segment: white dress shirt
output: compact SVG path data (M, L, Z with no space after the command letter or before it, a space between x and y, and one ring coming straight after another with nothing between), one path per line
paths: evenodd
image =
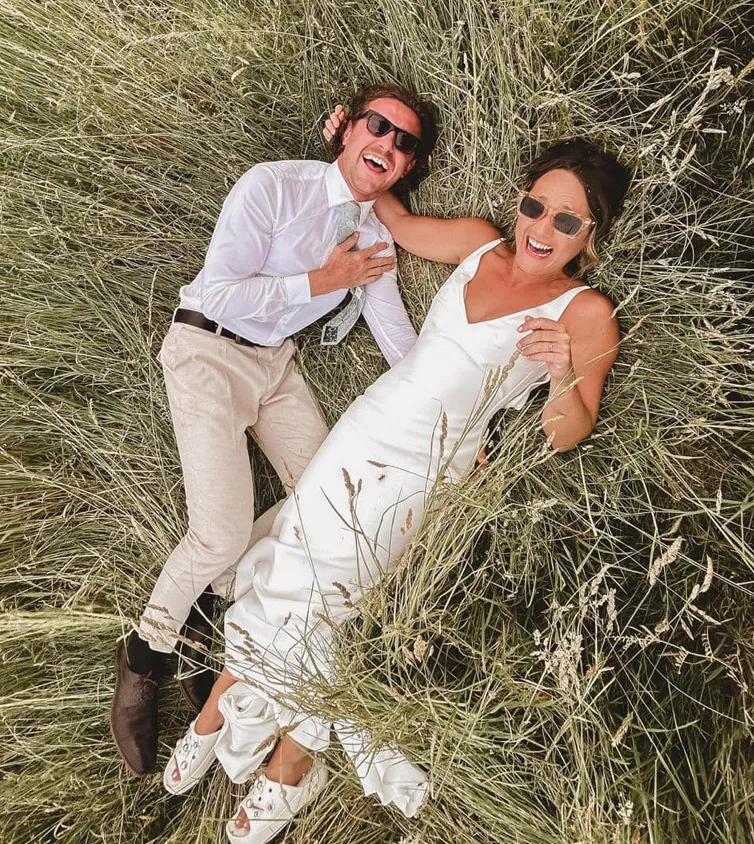
M206 255L204 266L191 284L180 288L180 307L198 311L229 330L261 345L278 346L288 337L325 315L346 297L347 289L318 296L311 295L308 272L323 266L336 243L336 232L342 204L354 199L336 163L294 160L259 164L251 168L237 182L225 200ZM416 334L409 320L397 287L397 274L394 268L363 288L366 294L363 314L386 360L392 367L416 342ZM396 255L391 236L372 211L373 202L361 202L357 249L361 249L383 240L390 246L383 254Z

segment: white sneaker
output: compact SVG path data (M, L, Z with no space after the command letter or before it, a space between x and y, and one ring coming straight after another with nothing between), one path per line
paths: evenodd
M215 747L220 734L220 730L208 735L200 735L196 733L194 727L197 720L194 720L183 738L179 739L164 771L163 780L165 789L172 794L181 794L185 793L195 786L216 760ZM180 778L177 782L173 779L173 773L177 765Z
M288 822L322 791L326 784L328 775L325 767L318 756L297 786L286 785L269 780L263 773L258 775L251 789L239 806L236 815L242 808L248 819L250 828L247 832L235 826L235 818L226 824L226 833L229 841L233 844L264 844L269 841L288 824Z

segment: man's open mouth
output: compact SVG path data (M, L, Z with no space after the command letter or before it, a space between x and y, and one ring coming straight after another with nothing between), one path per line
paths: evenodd
M546 257L552 253L554 248L538 241L527 235L526 242L526 249L528 253L538 258L542 258Z
M378 173L385 173L388 169L388 165L385 160L374 154L369 153L363 156L363 160L368 168L372 171Z

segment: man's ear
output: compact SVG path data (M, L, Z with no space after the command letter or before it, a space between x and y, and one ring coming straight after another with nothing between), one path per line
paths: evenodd
M348 118L346 125L346 127L343 132L342 137L342 144L345 146L352 133L353 129L353 122Z
M416 163L416 159L414 158L413 157L404 171L403 176L404 177L412 170Z

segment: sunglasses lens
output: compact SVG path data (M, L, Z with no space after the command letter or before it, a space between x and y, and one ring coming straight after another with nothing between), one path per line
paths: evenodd
M583 225L581 219L572 214L565 212L560 212L554 215L553 224L556 230L568 236L575 236L581 229Z
M409 154L415 151L419 143L419 139L409 133L402 130L397 130L395 138L395 146L401 153Z
M395 147L401 152L407 154L413 153L417 148L420 140L410 133L396 127L389 120L378 113L374 112L367 112L366 116L367 118L366 125L369 132L376 137L382 137L395 129Z
M388 133L393 128L391 123L387 119L376 113L369 114L369 116L366 123L368 131L375 136L381 137Z
M539 201L530 196L525 195L521 197L519 204L519 210L521 214L531 219L535 220L540 218L544 212L545 206Z

